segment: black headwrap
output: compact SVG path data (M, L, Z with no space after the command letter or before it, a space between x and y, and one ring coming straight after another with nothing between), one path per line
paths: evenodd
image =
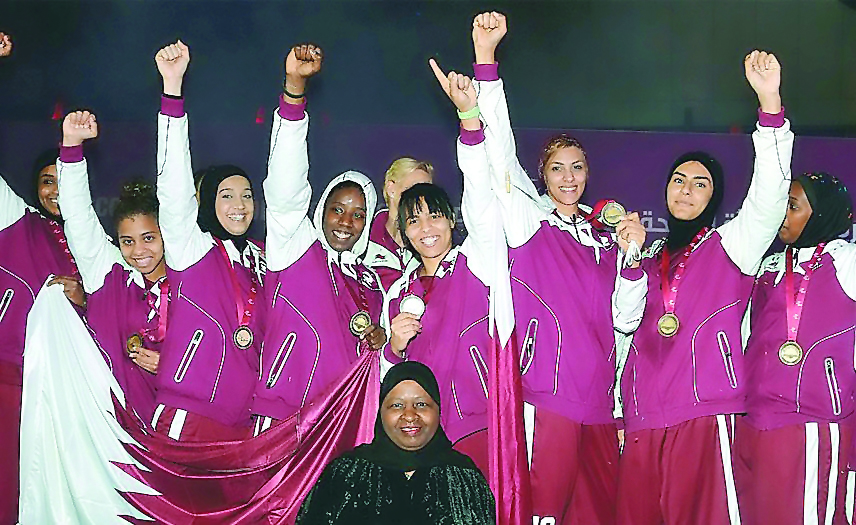
M822 172L799 175L794 181L802 186L812 210L812 214L806 223L800 236L792 245L797 248L809 247L833 240L849 230L852 226L853 210L853 205L851 197L845 186L835 177Z
M375 434L372 443L361 445L353 450L350 455L368 460L383 467L408 472L423 468L441 465L455 465L466 468L477 469L475 465L469 457L454 450L450 441L440 425L432 439L421 449L414 451L407 451L400 448L390 439L383 427L381 412L379 408L375 426ZM386 397L395 386L406 380L412 380L418 383L440 407L440 394L438 384L431 370L424 364L413 361L407 361L393 366L385 375L380 391L380 407L382 407Z
M63 224L62 218L51 213L42 205L39 195L39 186L40 172L44 169L57 163L59 152L58 148L51 148L41 153L36 159L33 164L31 181L32 185L31 196L33 200L33 205L43 216Z
M203 232L209 232L215 237L224 241L231 240L242 253L247 244L248 231L241 235L234 235L228 232L217 218L215 206L218 188L222 181L235 175L247 178L252 188L252 183L246 173L239 167L232 165L218 165L207 168L193 177L199 181L199 208L197 222Z
M718 161L707 153L700 151L694 151L682 155L676 159L669 172L667 180L667 189L673 175L678 167L687 162L696 161L702 164L710 174L713 182L713 192L710 200L705 208L696 218L689 220L682 220L675 217L669 212L668 226L669 231L666 243L667 248L674 250L688 245L699 231L706 227L712 226L716 214L722 201L724 193L724 179L722 167Z

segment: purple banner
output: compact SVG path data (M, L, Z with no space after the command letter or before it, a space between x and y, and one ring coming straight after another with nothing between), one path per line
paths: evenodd
M749 133L717 134L571 130L587 150L591 174L583 202L593 203L602 198L614 198L639 213L656 238L665 223L664 190L668 169L679 154L692 150L704 150L718 158L724 167L727 189L718 223L734 215L745 196L752 170L753 150ZM335 123L323 112L313 117L309 140L312 187L320 191L333 176L348 169L362 171L372 178L380 191L384 172L393 159L406 155L428 160L435 166L438 183L444 186L455 200L460 200L461 177L455 161L455 127L415 126L345 125ZM155 174L156 135L154 118L150 127L129 123L100 123L101 135L94 144L86 145L97 212L109 227L109 216L122 182L138 175L153 181ZM258 192L264 175L269 140L270 116L267 112L261 122L237 125L190 121L191 143L195 170L216 163L232 163L243 167L253 177ZM56 128L49 124L7 123L0 132L0 170L15 189L26 191L30 162L43 147L57 142ZM852 191L856 190L856 139L797 136L793 161L793 172L826 171L839 177ZM556 130L534 129L517 129L518 157L530 175L536 174L540 148ZM258 205L253 232L258 239L263 236L263 215Z

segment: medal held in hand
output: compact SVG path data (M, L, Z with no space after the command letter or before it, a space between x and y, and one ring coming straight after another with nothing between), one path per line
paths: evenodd
M139 333L135 333L128 337L126 344L126 348L129 355L134 352L139 348L143 347L143 341L142 337Z
M408 294L401 300L399 308L400 312L411 314L418 318L421 318L425 311L426 307L425 302L418 295L412 294Z
M356 337L361 337L371 324L371 319L369 314L365 311L359 311L350 318L349 324L349 328L352 334Z
M606 226L613 228L617 227L621 220L627 213L625 209L622 205L615 201L610 200L605 203L598 216L599 221Z

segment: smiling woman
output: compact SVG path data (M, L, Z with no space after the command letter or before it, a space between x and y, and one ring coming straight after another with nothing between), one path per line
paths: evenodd
M440 391L436 380L428 367L418 362L405 362L392 367L384 378L380 393L380 409L376 419L374 440L339 457L328 466L304 502L297 520L297 524L378 523L392 523L406 516L409 524L495 524L494 499L484 477L469 457L454 450L451 443L440 425Z

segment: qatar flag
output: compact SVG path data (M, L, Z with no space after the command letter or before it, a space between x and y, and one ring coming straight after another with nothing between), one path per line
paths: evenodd
M142 429L87 329L65 297L61 287L43 287L29 315L25 350L21 434L21 485L19 519L21 523L85 524L136 523L213 524L230 523L293 523L300 505L326 465L337 455L371 439L379 396L378 353L367 350L347 373L301 411L259 436L245 441L210 443L181 443Z

